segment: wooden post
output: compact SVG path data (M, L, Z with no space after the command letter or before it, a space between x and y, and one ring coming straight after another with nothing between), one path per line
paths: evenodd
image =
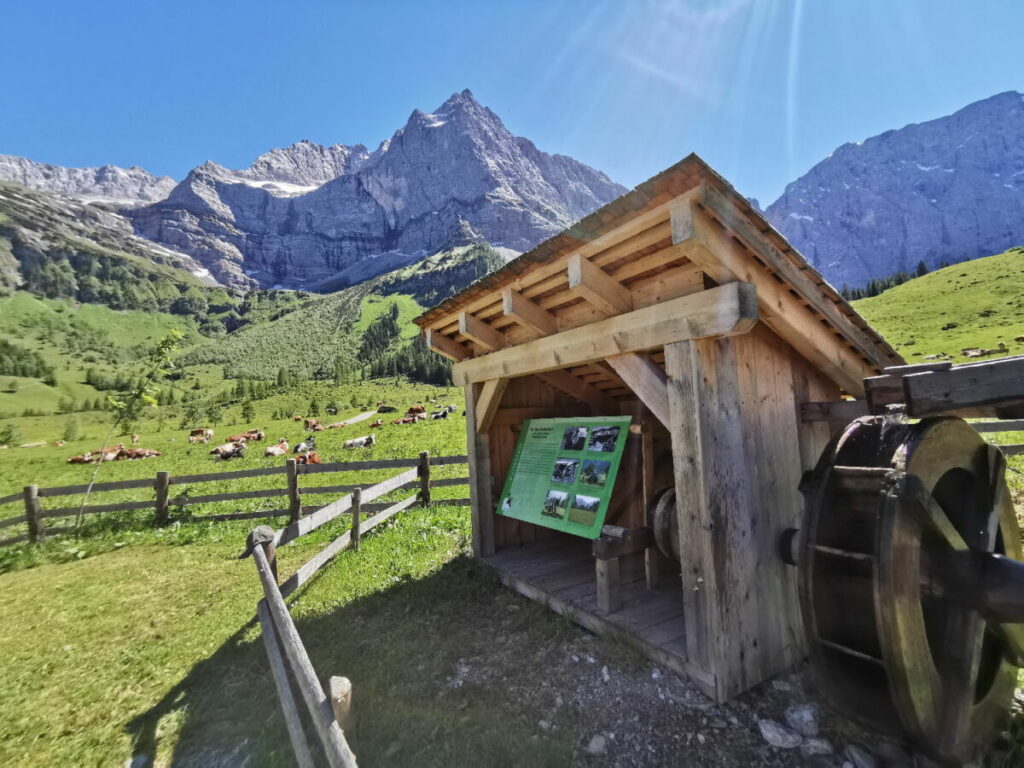
M329 681L328 692L335 718L345 735L348 742L352 747L354 732L354 724L352 710L352 684L348 678L339 676L332 676Z
M357 487L352 492L352 502L351 513L352 517L351 528L351 542L353 550L358 551L360 546L361 516L361 497L362 489Z
M156 494L155 505L155 518L154 522L158 526L166 525L168 521L169 500L170 472L166 471L158 471L155 479L154 486Z
M30 542L42 541L45 537L45 528L41 514L41 504L39 500L38 490L38 486L34 485L24 486L23 492L25 507L25 515L28 528L28 536Z
M298 474L297 463L295 459L288 459L286 462L289 499L289 505L290 521L295 522L302 518L301 499L298 486Z
M495 552L493 490L490 463L489 433L479 433L476 428L476 398L480 385L471 384L464 387L466 407L468 465L471 477L470 486L472 526L472 543L474 556L478 558L492 556Z
M598 608L608 614L618 611L622 607L620 569L620 558L614 557L607 559L596 559L597 600Z
M643 416L641 422L641 451L642 483L641 498L644 514L645 525L653 529L653 520L649 517L652 511L651 507L656 491L655 486L655 462L653 436L653 425L649 417ZM662 559L657 546L653 544L645 549L644 558L646 584L647 588L653 590L659 586L662 563Z
M419 477L420 481L420 500L422 506L428 506L431 500L430 481L430 456L429 451L422 451L420 454Z

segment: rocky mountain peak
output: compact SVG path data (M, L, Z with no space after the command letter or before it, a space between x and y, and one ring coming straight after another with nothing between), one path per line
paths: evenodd
M38 191L90 201L112 202L121 205L138 205L162 199L173 189L176 182L168 176L157 176L138 166L127 168L111 165L87 168L71 168L45 163L38 163L23 157L11 155L0 155L0 179L14 182Z

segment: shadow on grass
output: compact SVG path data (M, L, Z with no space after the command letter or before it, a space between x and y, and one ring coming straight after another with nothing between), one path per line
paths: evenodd
M327 568L291 605L297 626L322 682L334 674L352 679L356 722L353 747L362 765L472 765L476 766L563 765L569 762L573 745L549 734L537 735L537 724L558 693L546 678L545 669L564 657L564 639L579 631L541 607L504 590L495 576L462 555L420 579L399 581L391 587L334 607L331 568L372 568L372 561L348 558ZM294 765L257 625L248 625L197 666L159 703L127 724L136 755L155 756L166 718L179 719L176 744L162 746L160 759L174 766L211 765ZM316 752L319 746L310 724L307 735Z

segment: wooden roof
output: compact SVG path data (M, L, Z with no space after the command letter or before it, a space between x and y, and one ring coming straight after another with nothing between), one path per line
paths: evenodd
M626 253L627 242L613 248L619 260L596 258L594 262L629 278L630 268L626 262L642 262L660 248L665 253L666 241L637 235L655 219L665 220L659 209L686 195L697 201L700 218L706 211L717 229L710 237L721 238L718 250L731 248L737 242L745 246L754 263L813 315L813 321L829 329L831 342L841 346L844 354L853 354L873 370L902 363L902 358L796 250L734 188L695 154L691 155L554 236L416 318L415 322L458 355L492 351L495 345L480 344L472 331L455 325L461 312L474 324L474 313L492 324L478 330L483 333L511 331L499 310L480 310L491 301L499 301L504 290L534 283L556 264L580 253L591 257L604 242L617 242L617 230L641 246ZM662 301L648 285L644 306ZM728 279L716 276L713 266L704 265L706 274L722 283ZM508 335L503 343L519 343L524 339ZM633 271L639 274L641 266L635 263ZM568 328L584 322L582 316ZM696 261L692 253L680 251L685 255ZM546 294L534 292L540 301ZM448 346L451 341L466 347ZM673 231L672 242L680 242Z

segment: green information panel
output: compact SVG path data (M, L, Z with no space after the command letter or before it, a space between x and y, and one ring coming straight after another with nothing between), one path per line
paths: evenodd
M499 514L591 539L598 538L603 527L632 418L619 416L529 420L524 421L498 507Z

